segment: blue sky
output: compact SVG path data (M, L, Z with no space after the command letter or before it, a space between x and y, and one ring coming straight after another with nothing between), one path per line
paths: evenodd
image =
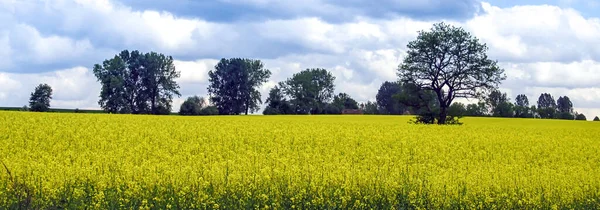
M407 43L415 38L417 30L429 29L434 22L444 21L465 28L490 47L488 55L497 60L506 71L508 78L500 87L513 98L521 93L529 96L531 102L535 102L541 93L548 92L556 98L566 95L572 99L576 110L584 113L590 118L600 114L600 22L596 11L600 11L599 2L588 0L528 0L524 1L432 0L427 1L389 0L372 1L358 0L308 0L302 1L259 0L0 0L0 106L21 106L27 104L28 95L38 83L48 83L56 90L52 106L68 108L97 108L99 88L90 68L124 49L158 52L175 56L177 69L183 73L178 81L184 96L175 100L175 108L189 95L206 96L207 73L221 57L244 57L261 59L273 73L271 80L262 87L263 101L270 87L305 68L326 68L336 76L336 91L348 93L359 101L374 100L377 89L382 82L396 79L395 69L402 59Z

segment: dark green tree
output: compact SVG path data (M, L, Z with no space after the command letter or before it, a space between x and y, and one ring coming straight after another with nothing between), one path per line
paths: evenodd
M182 104L180 108L179 114L182 115L200 115L201 110L204 108L205 104L204 98L203 98L196 96L191 96L193 97L188 97Z
M459 102L455 102L449 107L448 114L448 115L453 116L464 116L467 114L467 110L465 104Z
M359 107L362 111L365 114L372 115L379 114L379 112L378 105L374 102L368 101L365 103L361 103L359 106Z
M172 108L172 101L174 96L180 96L179 87L175 80L180 77L180 74L175 68L172 57L153 52L147 53L141 53L138 51L131 51L125 50L112 58L104 61L101 65L95 63L93 71L98 80L101 84L101 90L99 104L106 112L115 113L154 114L169 114Z
M515 100L514 110L515 112L515 117L522 118L531 118L533 117L531 114L529 106L529 101L527 96L523 94L520 94L519 96L518 94Z
M448 113L448 108L455 98L476 98L486 91L495 89L505 79L504 70L497 66L497 62L488 58L486 54L488 47L462 28L449 25L442 22L433 25L432 31L419 31L417 39L407 45L407 55L399 66L398 73L401 82L415 84L418 88L435 93L439 108L439 112L436 118L438 124L445 124Z
M346 93L339 93L338 95L334 96L333 103L332 101L333 106L337 107L341 110L340 111L344 109L358 109L358 103Z
M50 105L50 101L52 98L52 88L47 84L39 84L31 94L29 102L29 106L31 111L40 112L45 112L49 111Z
M559 97L557 101L557 118L560 119L572 120L576 118L577 116L573 114L573 105L568 96L563 96L565 97Z
M431 124L435 123L439 115L440 109L439 104L437 100L435 92L431 90L427 90L423 89L416 84L408 83L404 83L402 87L401 93L394 96L399 102L405 106L410 107L412 113L418 115L413 123L418 123ZM451 122L459 123L453 117Z
M294 114L290 102L287 100L283 91L279 86L275 86L270 90L269 95L266 101L267 105L267 106L263 112L264 115L288 114Z
M208 105L201 109L199 115L219 115L219 111L217 107L213 105Z
M294 112L298 114L310 114L308 113L317 114L322 113L324 108L332 99L334 92L334 84L335 76L325 69L315 68L317 69L307 69L295 74L284 82L280 83L280 85L284 92L290 99Z
M575 114L576 116L575 120L585 121L587 120L586 116L582 113L577 113Z
M600 119L597 115L593 120L594 121L600 121Z
M537 113L539 114L540 118L546 119L550 119L555 118L556 112L556 102L552 96L548 93L542 93L538 99L537 104Z
M396 115L403 114L408 108L394 99L394 95L400 94L401 90L401 84L398 82L391 82L385 81L380 87L376 96L376 101L380 111L380 113L385 114L389 114Z
M492 117L513 117L514 115L514 111L513 105L508 97L506 93L502 93L498 90L494 90L485 99L487 107L488 107Z
M467 105L466 110L465 116L485 116L487 111L486 108L485 103L483 102L478 102L480 103L469 104Z
M208 91L211 95L210 99L218 109L220 114L225 115L235 115L252 113L258 111L260 103L262 105L261 95L258 89L261 85L267 81L272 74L269 70L264 68L264 64L260 60L256 60L237 58L223 59L216 65L214 70L209 71L209 83Z

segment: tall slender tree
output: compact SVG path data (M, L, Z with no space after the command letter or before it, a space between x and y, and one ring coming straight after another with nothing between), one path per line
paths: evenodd
M209 83L208 91L211 95L210 99L215 104L218 109L220 114L227 115L238 115L243 113L247 114L252 113L258 110L261 103L262 105L261 95L258 89L261 85L267 81L272 74L269 70L264 68L264 64L260 60L256 60L239 58L234 58L226 59L224 58L216 65L214 70L209 71Z

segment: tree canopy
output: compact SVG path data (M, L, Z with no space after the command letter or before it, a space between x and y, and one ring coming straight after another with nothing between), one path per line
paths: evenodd
M262 105L261 95L258 89L261 85L267 81L272 74L269 70L264 68L264 64L259 60L237 58L223 59L216 65L214 70L209 71L209 84L208 91L211 95L210 99L218 109L220 114L229 115L238 115L242 113L248 114L258 111L260 103Z
M556 102L554 98L548 93L542 93L538 99L537 104L537 110L540 117L546 119L550 119L555 118L556 108Z
M392 82L386 81L382 83L377 93L376 98L377 105L379 108L381 114L390 114L394 115L403 114L407 110L405 106L394 99L394 96L401 93L401 87L402 85L398 82Z
M47 84L39 84L31 94L29 102L29 107L31 111L40 112L45 112L49 110L50 106L50 101L52 98L52 88Z
M191 96L193 97L188 97L181 105L179 112L180 115L200 115L200 114L206 103L205 102L204 98L196 96Z
M325 69L317 68L307 69L295 74L290 78L279 84L283 91L290 99L294 112L298 114L310 114L308 113L317 114L322 113L325 107L332 99L334 92L335 85L334 84L335 76Z
M437 124L445 124L449 108L455 98L475 98L487 91L495 89L506 77L503 70L497 65L497 61L489 59L486 53L489 48L462 28L449 25L443 22L434 24L430 31L419 31L416 40L409 42L408 46L407 55L399 66L398 75L403 83L413 83L420 89L432 91L436 96L440 110L437 119Z
M175 80L180 77L180 74L175 68L172 57L154 52L146 53L124 50L119 54L110 59L105 60L102 64L95 64L93 71L98 80L101 84L101 90L99 104L106 112L115 113L154 114L169 114L172 108L172 101L174 96L180 96L179 87Z
M600 119L597 115L593 120L594 121L600 121Z

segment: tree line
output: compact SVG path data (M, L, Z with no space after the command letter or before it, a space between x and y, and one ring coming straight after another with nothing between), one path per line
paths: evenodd
M530 106L527 96L518 94L513 104L506 94L499 91L498 86L506 77L504 70L497 65L497 61L490 59L487 55L488 47L464 29L441 22L434 24L430 30L419 31L416 39L408 43L405 59L397 67L398 81L384 82L378 90L375 102L359 103L346 93L342 92L335 93L335 76L325 69L319 68L309 68L294 74L271 89L264 103L259 88L270 79L271 73L261 60L242 58L221 59L209 73L208 99L198 96L193 96L186 99L180 108L179 115L235 115L256 113L262 104L267 104L262 113L266 115L285 114L339 114L348 109L354 110L358 109L367 114L416 114L415 123L438 124L460 124L459 119L463 116L481 116L562 119L586 119L583 114L573 112L573 104L567 96L562 96L555 100L549 93L544 93L538 98L537 105ZM154 52L144 53L137 51L125 50L93 67L93 72L101 86L98 103L105 112L124 114L171 114L173 98L180 97L179 86L176 81L181 75L175 68L172 57ZM36 111L44 111L48 109L51 92L51 88L45 84L37 87L31 97L30 109ZM479 103L467 105L455 102L456 98L479 99Z

